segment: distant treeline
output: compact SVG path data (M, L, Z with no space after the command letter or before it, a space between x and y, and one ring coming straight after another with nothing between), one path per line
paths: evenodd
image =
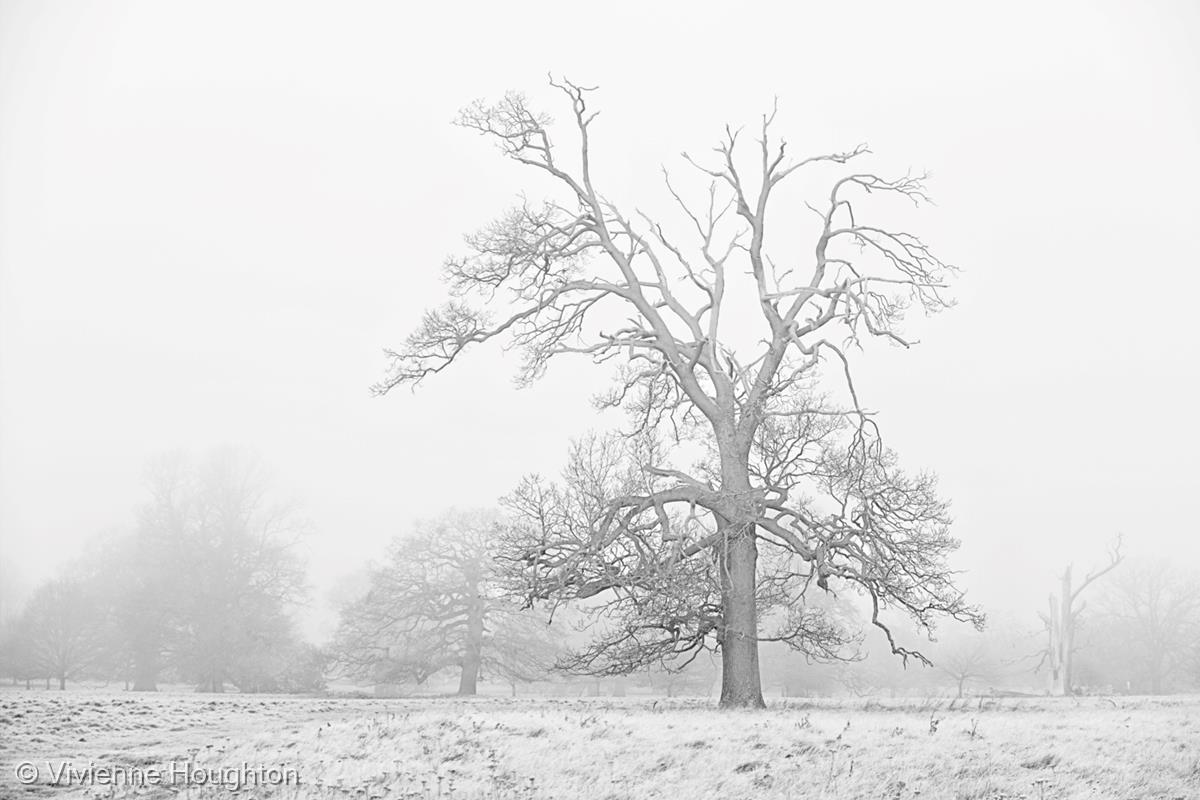
M0 677L18 685L64 688L80 679L119 683L132 690L154 691L160 683L189 684L201 691L318 692L331 680L367 693L398 694L449 691L474 695L485 681L497 692L571 694L712 696L721 686L719 641L689 609L715 614L713 576L701 573L669 603L639 607L636 617L612 616L612 605L581 595L568 603L535 602L543 587L528 581L527 547L513 551L513 522L497 511L449 512L396 537L383 563L371 566L342 599L337 634L322 648L300 639L292 614L305 596L305 568L296 551L307 526L290 508L271 502L262 466L242 453L225 450L194 461L178 455L157 460L148 472L149 497L129 530L100 537L56 577L37 588L20 613L0 624ZM918 630L904 631L930 663L899 659L865 619L871 609L854 591L828 592L816 585L760 618L762 688L768 696L943 694L960 697L990 693L1063 691L1053 678L1054 616L1030 614L977 628L947 621L926 640ZM1171 563L1116 558L1074 610L1069 691L1076 693L1168 693L1200 690L1200 579L1195 571Z
M295 549L305 527L287 508L270 503L263 469L253 458L225 449L196 462L179 455L161 458L148 470L149 497L131 531L102 536L56 577L37 588L19 615L6 621L0 633L0 673L17 683L54 682L60 689L79 679L118 681L135 690L155 690L160 681L187 682L204 691L313 691L323 687L324 664L322 652L299 639L288 609L305 595L305 571Z

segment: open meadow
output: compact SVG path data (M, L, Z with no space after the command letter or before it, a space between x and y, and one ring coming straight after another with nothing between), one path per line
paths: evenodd
M1200 798L1200 698L975 698L968 700L778 700L764 713L718 712L707 699L652 700L647 698L527 699L476 698L358 699L176 693L9 691L0 694L0 797L10 798L155 797L219 798L612 798L833 798L1014 800ZM157 773L159 786L110 785ZM66 763L76 774L57 787L50 784Z

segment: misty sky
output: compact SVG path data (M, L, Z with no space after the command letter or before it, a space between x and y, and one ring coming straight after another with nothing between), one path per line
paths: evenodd
M523 190L542 191L534 176L505 162L489 144L448 124L462 104L521 88L562 119L546 71L600 86L594 144L605 192L627 203L659 207L663 199L659 166L713 145L725 123L750 124L779 96L779 128L797 154L871 145L882 170L929 169L936 206L918 217L918 231L962 271L955 310L907 326L923 343L912 351L871 347L859 363L859 388L907 465L937 470L954 510L964 582L984 603L1034 617L1065 563L1098 564L1117 531L1131 554L1200 558L1200 531L1191 503L1200 491L1200 338L1194 313L1200 288L1200 7L1192 2L1104 3L902 4L491 4L131 2L0 2L0 578L4 597L21 596L101 531L129 527L143 498L142 465L160 451L232 443L255 451L273 467L280 493L299 499L316 531L307 544L316 594L382 551L387 539L448 506L489 506L528 471L556 472L570 439L597 423L587 398L606 383L601 371L561 362L535 387L514 389L515 359L490 348L419 388L376 399L367 391L386 366L380 349L400 344L424 307L441 300L440 262Z

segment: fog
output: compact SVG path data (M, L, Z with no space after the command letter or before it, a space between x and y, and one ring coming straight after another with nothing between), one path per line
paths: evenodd
M956 3L762 6L613 4L593 13L559 4L420 7L386 3L58 3L6 1L0 7L0 610L5 614L103 532L130 528L146 498L145 464L165 452L231 445L257 453L308 520L309 632L328 634L329 589L384 553L389 540L449 508L490 507L528 472L557 473L570 440L599 424L588 399L607 384L606 371L560 360L530 388L512 385L519 358L490 346L416 388L373 398L368 389L384 372L383 347L397 346L443 292L438 267L470 233L535 185L477 136L448 124L461 105L517 88L561 117L546 71L600 88L593 142L609 194L631 206L663 207L660 165L679 166L679 152L706 153L727 123L752 126L778 96L778 127L796 154L844 149L866 141L889 170L929 170L935 205L915 217L922 236L962 270L953 287L955 309L905 326L921 343L910 350L871 346L857 363L858 390L907 464L937 472L963 546L951 561L974 602L1032 624L1064 566L1098 567L1118 532L1129 555L1200 559L1191 500L1200 485L1200 380L1193 309L1199 286L1200 10L1193 3L1008 3L985 12Z

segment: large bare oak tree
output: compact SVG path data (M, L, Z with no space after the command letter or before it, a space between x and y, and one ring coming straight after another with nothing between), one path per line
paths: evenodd
M939 614L978 620L953 583L945 558L956 545L931 476L902 473L853 387L849 355L870 337L908 346L898 324L907 306L941 310L949 268L916 236L871 219L878 201L925 201L921 177L886 178L856 166L869 155L867 148L796 158L773 132L774 113L766 115L752 135L729 129L707 158L684 158L708 189L693 203L679 182L665 181L683 230L639 212L629 215L608 199L592 167L593 90L567 81L552 81L570 107L569 147L552 139L550 121L519 94L465 108L457 123L496 142L503 154L547 180L537 188L557 193L541 204L524 201L467 240L469 255L445 263L452 300L429 312L400 349L389 351L390 372L375 388L381 394L441 372L473 345L501 339L525 354L519 380L536 380L555 356L572 354L614 364L618 382L600 405L626 409L635 425L617 448L607 439L573 458L574 487L557 492L527 483L510 500L525 544L519 555L530 598L576 599L609 596L625 611L658 597L657 623L636 617L623 623L627 645L686 649L714 638L722 656L722 707L762 707L758 660L761 594L772 587L802 594L811 585L861 591L895 654L921 656L895 640L883 614L896 608L928 627ZM802 252L784 252L804 222L777 199L787 187L811 191L821 181L820 202L808 204L813 240ZM848 398L837 408L817 394L814 383L821 364L831 364ZM792 639L811 644L813 626L801 623ZM772 549L768 567L760 570L760 545ZM703 451L698 468L684 463L697 446Z

